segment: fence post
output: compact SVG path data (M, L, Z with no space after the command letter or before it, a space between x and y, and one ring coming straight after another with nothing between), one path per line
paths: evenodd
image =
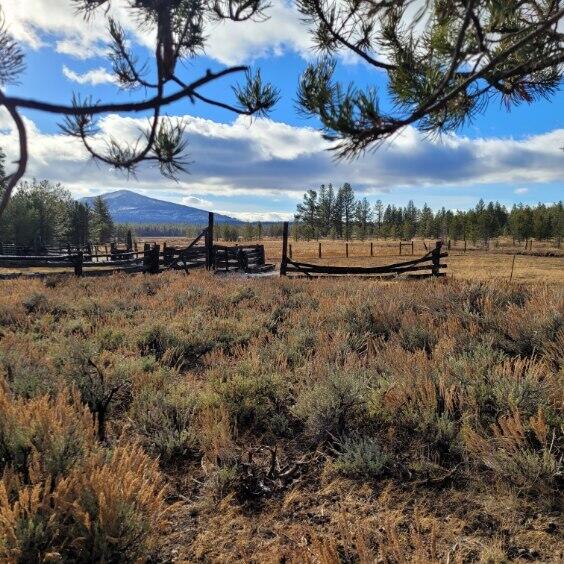
M155 244L152 249L149 243L145 243L144 249L143 270L145 273L154 274L158 274L160 270L159 265L160 250L160 246Z
M1 241L0 244L0 254L3 255L4 253L3 247L3 243Z
M283 227L283 236L282 251L282 255L280 269L280 276L287 276L286 268L287 270L287 262L288 258L287 254L288 250L288 222L284 222Z
M320 258L321 260L322 256L321 243L320 241L318 244L318 258Z
M206 244L206 268L209 270L214 268L213 238L214 234L214 213L209 211L208 216L208 225L205 242Z
M132 251L133 249L133 244L132 233L130 229L127 232L126 240L127 248L128 251Z
M148 272L150 271L151 253L151 249L150 244L146 242L145 244L144 242L143 261L143 272L147 273Z
M152 274L158 274L160 270L159 264L160 254L160 245L156 244L155 244L152 251L151 269L150 272Z
M79 250L74 260L74 272L75 276L80 277L82 276L83 270L83 252Z
M289 258L291 259L293 258L292 245L293 244L289 244Z
M464 252L468 251L467 250L467 241L468 240L464 239Z
M440 270L440 257L442 244L442 241L437 241L435 248L432 253L432 276L439 276Z
M414 253L414 242L412 239L411 244L411 254L413 257Z
M373 257L373 242L371 242L370 245L370 257Z
M346 253L346 258L350 257L349 256L349 245L347 241L346 245L346 249L345 247Z
M400 239L399 246L399 254L401 257L402 253L402 243Z
M260 250L260 254L259 263L261 266L265 265L265 250L264 245L261 245Z

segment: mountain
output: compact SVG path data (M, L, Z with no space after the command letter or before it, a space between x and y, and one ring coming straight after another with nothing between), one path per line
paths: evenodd
M207 225L208 219L208 212L197 208L149 197L127 190L120 190L100 195L107 204L113 219L115 223L144 224L178 224ZM214 218L216 223L243 224L240 220L216 213ZM94 197L85 197L80 200L92 206Z

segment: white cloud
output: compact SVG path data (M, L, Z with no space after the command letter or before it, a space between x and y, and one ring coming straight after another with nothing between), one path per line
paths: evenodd
M311 46L311 40L306 27L302 21L294 3L287 0L277 0L268 12L269 17L266 21L248 24L237 22L225 21L212 25L208 30L208 40L206 46L206 54L211 57L227 65L241 64L263 56L280 55L289 49L307 57Z
M88 84L92 85L109 84L115 84L116 80L115 75L112 74L104 68L100 67L93 69L81 74L74 71L64 65L63 68L63 75L68 79L81 85Z
M523 188L518 188L514 190L514 193L517 194L525 194L529 192L529 189L527 188L521 187Z
M105 9L98 9L86 20L76 12L76 7L71 0L2 0L2 6L10 31L16 38L36 50L48 42L47 34L55 35L54 48L58 52L82 59L103 55L108 38ZM270 17L265 22L223 22L210 24L206 30L206 55L224 64L239 64L267 55L276 55L290 49L305 55L310 46L309 36L293 3L288 0L278 0L268 12ZM133 12L129 7L129 0L113 0L108 14L117 18L137 44L153 49L153 33L139 28Z
M294 213L288 212L289 213L277 212L241 212L225 210L215 210L220 214L225 215L247 222L279 222L292 220L294 217Z
M133 12L129 7L129 0L113 0L108 9L102 8L95 11L87 19L77 12L75 3L71 0L2 0L2 7L10 33L17 39L23 42L33 49L37 49L47 44L49 34L54 36L53 45L56 51L82 60L105 54L108 37L106 15L116 18L127 32L131 33L139 44L149 46L151 35L140 31Z
M79 141L62 135L41 133L31 120L26 119L29 137L30 160L27 175L61 182L78 195L122 188L145 191L159 198L159 193L173 192L193 205L209 208L206 196L211 195L225 199L248 195L273 201L272 208L292 210L305 189L318 187L321 183L350 181L358 192L373 194L409 188L472 186L483 184L500 184L510 186L547 182L562 182L563 161L560 148L564 143L564 128L520 140L495 138L477 140L450 134L442 140L429 140L410 127L391 143L351 163L339 163L332 161L325 142L317 131L310 128L295 127L265 119L256 119L251 127L243 117L228 125L186 116L191 165L189 173L181 176L178 184L161 177L156 169L146 166L139 170L137 180L131 179L105 165L99 165L90 161ZM100 126L103 134L124 140L135 140L144 121L111 114L101 121ZM15 133L5 111L0 113L0 143L12 161L17 158Z
M182 198L181 203L184 205L191 206L204 209L210 209L213 207L213 203L211 201L200 198L196 196L187 196Z

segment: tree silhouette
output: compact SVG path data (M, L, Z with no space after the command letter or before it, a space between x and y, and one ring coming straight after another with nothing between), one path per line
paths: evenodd
M157 165L164 176L174 178L188 166L184 124L165 117L163 113L164 108L179 100L188 100L221 107L237 114L249 115L266 114L280 97L276 89L261 80L260 70L253 74L247 66L231 66L217 72L207 71L204 75L188 80L180 74L184 68L181 63L201 51L205 45L205 27L211 20L229 20L240 22L263 19L269 5L267 0L129 0L129 10L134 12L139 29L154 31L155 39L152 65L147 61L140 61L130 48L128 39L121 23L107 14L113 0L73 0L74 5L84 18L88 18L96 11L102 10L107 18L108 36L111 45L109 56L119 86L125 90L143 90L146 95L142 100L124 103L108 103L75 95L69 105L55 104L7 95L4 87L16 82L24 67L24 55L20 46L13 40L0 15L0 107L5 106L19 135L19 157L16 170L3 179L5 185L0 203L0 217L6 207L13 189L25 173L28 160L27 132L20 113L22 109L33 109L61 116L61 128L65 133L80 139L93 158L129 173L135 173L136 167L143 162L151 162ZM96 121L101 115L113 112L135 113L152 111L149 125L135 143L130 144L112 138L105 140L105 150L99 150L93 140L101 135ZM200 91L202 87L220 79L237 74L245 74L245 82L232 88L236 102L231 104L204 96ZM149 76L149 70L154 66L153 76Z
M308 65L300 80L298 101L305 114L320 119L325 139L335 142L332 148L340 159L355 157L371 146L376 146L411 124L426 132L438 133L456 129L484 109L493 98L501 99L508 108L521 102L532 102L540 97L548 97L557 91L561 82L564 58L564 35L557 28L564 15L563 2L556 0L425 0L297 0L300 11L311 27L313 37L322 56L316 63ZM388 112L380 107L377 88L361 89L352 84L345 86L334 80L335 55L345 50L360 58L367 67L388 75L388 88L394 109Z

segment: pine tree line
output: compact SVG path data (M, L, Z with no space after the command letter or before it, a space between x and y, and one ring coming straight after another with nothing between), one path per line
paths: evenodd
M516 240L561 238L564 233L564 212L562 202L550 205L540 203L535 206L515 205L509 210L498 202L485 203L482 199L472 210L448 210L444 207L435 212L426 204L420 209L411 201L404 207L392 205L385 206L379 199L373 207L366 198L357 199L350 184L346 183L336 190L330 185L322 185L319 191L309 190L303 195L303 200L297 207L294 230L296 237L309 239L318 238L348 239L355 238L362 240L371 237L410 239L414 237L464 239L475 242L505 235L513 236Z
M46 180L21 183L0 220L0 242L5 243L12 243L18 246L33 248L70 244L74 246L86 246L89 242L104 243L112 240L116 231L109 209L101 197L95 198L92 207L84 203L73 200L71 194L59 184L54 184Z

